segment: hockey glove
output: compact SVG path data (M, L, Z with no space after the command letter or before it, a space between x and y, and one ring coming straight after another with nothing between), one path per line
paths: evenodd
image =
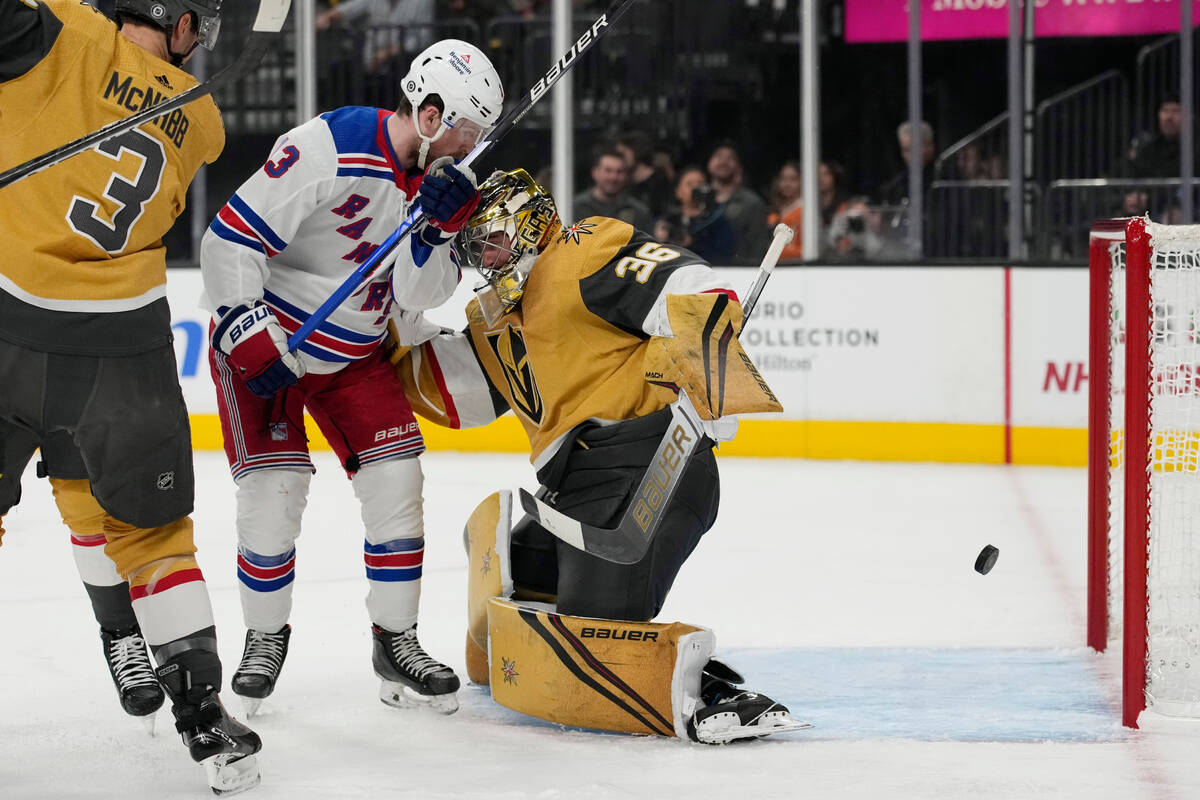
M464 226L480 200L474 173L466 165L455 165L451 157L443 157L430 164L419 187L417 196L423 210L431 222L420 234L427 244L435 245L440 244L453 237Z
M294 385L305 372L304 363L287 349L287 337L270 308L262 304L252 306L238 305L225 312L212 334L212 346L227 357L252 393L260 397L270 398L283 388Z

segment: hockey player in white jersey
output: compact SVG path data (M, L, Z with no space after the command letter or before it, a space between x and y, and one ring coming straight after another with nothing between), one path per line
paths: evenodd
M244 655L231 683L251 712L273 691L287 652L297 539L313 466L308 453L303 411L309 411L341 460L361 506L374 668L383 682L380 699L395 706L421 704L449 714L457 709L458 676L423 651L416 636L423 547L422 476L417 457L425 449L421 433L383 349L390 318L435 307L448 299L462 277L451 241L479 202L472 171L453 162L466 156L501 115L503 93L498 74L482 51L465 42L444 39L418 54L402 84L404 98L398 111L349 106L319 116L281 136L266 164L247 179L213 220L200 250L206 307L213 315L211 362L226 451L237 488L238 573L246 633ZM361 288L329 316L293 354L285 342L402 221L418 201L428 219Z

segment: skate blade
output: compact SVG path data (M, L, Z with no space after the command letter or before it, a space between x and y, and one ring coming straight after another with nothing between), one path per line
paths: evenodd
M398 708L416 708L435 711L447 715L457 712L459 706L455 692L439 695L422 695L404 684L383 680L381 684L379 695L380 699L384 704Z
M260 772L256 756L252 754L234 759L231 754L213 756L203 762L210 787L215 795L223 797L241 793L257 786L260 782Z
M149 736L154 737L156 730L156 714L152 713L137 718L144 728Z
M765 713L754 724L742 725L739 717L735 712L719 713L707 718L696 727L696 737L702 744L726 744L736 740L759 738L774 734L805 730L813 727L811 723L795 720L786 712L778 711Z
M263 702L263 698L256 698L239 696L247 718L254 717L257 713Z

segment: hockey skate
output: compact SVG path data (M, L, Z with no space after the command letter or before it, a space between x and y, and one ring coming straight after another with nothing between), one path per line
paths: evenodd
M253 717L264 699L272 693L287 654L291 631L291 626L286 624L274 634L247 629L243 654L240 664L231 681L232 691L241 697L247 716Z
M710 659L704 667L701 678L701 698L705 705L695 711L687 723L687 733L692 740L708 744L725 744L737 740L763 737L775 733L796 731L811 728L811 724L793 719L785 706L759 693L743 690L737 687L745 680L736 670L715 659Z
M176 729L194 761L204 766L208 782L214 794L221 796L236 794L259 785L260 775L256 754L261 748L261 740L256 733L228 714L221 702L216 688L206 685L191 686L190 675L177 664L169 663L159 668L157 674L173 703L172 712L176 721Z
M155 725L155 713L163 704L165 696L156 676L144 641L138 626L129 629L110 631L102 628L100 632L103 645L103 653L119 697L120 704L127 714L140 718L149 733L153 736Z
M454 713L458 708L456 693L461 683L451 668L431 658L419 644L415 625L400 633L393 633L373 624L373 667L381 681L380 698L385 704L397 707L412 707L429 708L444 714Z

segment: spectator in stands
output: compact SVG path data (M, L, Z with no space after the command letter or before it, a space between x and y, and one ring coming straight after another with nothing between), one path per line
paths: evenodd
M793 161L788 161L780 169L773 180L769 196L770 210L768 225L772 228L781 221L793 228L795 235L792 242L782 250L781 259L798 259L803 257L802 238L802 223L803 219L801 173L799 165ZM844 189L844 170L836 162L822 161L818 170L818 194L820 210L818 254L825 255L830 248L827 234L835 215L847 208L847 196Z
M793 231L794 237L781 253L782 260L803 258L803 215L802 178L799 164L794 161L787 161L782 165L772 181L768 199L770 207L767 222L771 228L781 222L788 225Z
M1145 133L1133 142L1129 160L1125 173L1128 178L1178 178L1181 172L1181 148L1180 135L1182 127L1182 107L1178 96L1172 95L1164 98L1157 111L1157 129L1153 134Z
M758 262L764 254L770 239L770 232L766 224L767 206L761 197L743 184L744 174L742 163L735 145L731 142L720 142L713 150L707 164L708 179L715 191L715 201L723 207L724 216L731 222L737 234L733 263L745 264Z
M573 203L576 220L591 216L605 216L622 220L643 231L651 230L653 218L648 207L628 192L628 171L622 154L610 146L603 146L596 152L591 173L593 186L575 197Z
M882 257L885 249L885 242L881 235L882 227L882 219L879 213L868 205L866 197L854 197L845 201L842 207L833 217L828 229L826 243L828 257L839 260L870 260Z
M903 166L899 172L881 186L877 193L877 201L883 205L896 206L904 204L909 196L909 159L912 148L911 123L906 120L897 127L897 140ZM922 177L922 186L927 193L933 178L932 167L935 152L934 131L927 122L921 121L920 126L923 170Z
M323 31L337 24L353 25L366 36L362 53L364 66L369 74L379 74L403 59L404 53L415 54L432 41L435 6L435 0L346 0L317 15L316 30ZM399 66L406 71L408 64L405 62Z
M670 179L650 163L653 153L650 137L644 131L634 130L621 135L615 145L616 150L623 155L629 175L629 190L631 194L646 205L654 216L660 216L671 202L673 187Z
M507 0L438 0L436 12L438 21L470 20L475 22L481 31L494 17L512 13Z
M716 192L706 181L705 171L698 166L689 166L680 171L675 188L675 196L679 205L671 209L655 223L654 234L661 241L675 243L686 247L707 261L715 265L732 263L737 239L735 228L725 214L725 207L716 201Z

